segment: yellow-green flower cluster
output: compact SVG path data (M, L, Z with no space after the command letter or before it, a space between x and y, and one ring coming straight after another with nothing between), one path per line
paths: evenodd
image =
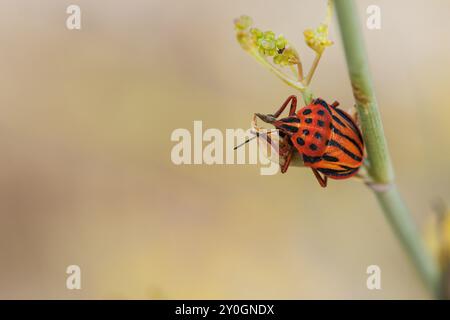
M250 28L252 24L251 18L247 16L242 16L235 20L235 27L237 31L237 38L241 45L245 50L256 49L260 56L265 57L273 57L273 63L285 66L299 63L299 57L297 51L288 45L288 42L283 35L276 36L274 32L269 30L264 32L257 28Z
M319 54L323 54L322 53L325 49L325 48L330 46L334 43L332 41L328 39L328 25L324 24L320 24L319 27L314 30L312 29L308 29L304 31L304 38L307 45L312 49Z

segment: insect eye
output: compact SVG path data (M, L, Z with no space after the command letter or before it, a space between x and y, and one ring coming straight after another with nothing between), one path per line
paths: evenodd
M288 124L282 124L281 127L282 128L290 132L295 133L298 131L298 127L297 126L293 126Z

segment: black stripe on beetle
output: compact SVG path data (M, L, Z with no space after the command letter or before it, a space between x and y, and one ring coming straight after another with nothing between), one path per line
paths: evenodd
M358 169L359 167L360 166L354 167L352 167L341 164L339 164L340 167L344 169L349 170Z
M348 150L336 141L334 140L330 140L328 144L330 146L334 146L338 148L351 158L354 160L359 162L362 161L362 158L356 155L355 154Z
M340 160L337 158L326 154L322 156L322 159L329 162L337 162Z
M339 124L340 126L345 127L347 126L337 117L338 116L332 115L333 120Z
M331 116L332 112L329 106L327 105L323 105Z
M343 137L351 142L358 150L361 156L362 156L363 152L360 145L352 138L345 134L340 131L340 130L333 126L332 128L333 132L342 137Z
M361 142L363 141L363 139L360 131L357 127L353 119L351 118L344 112L338 108L335 108L336 112L338 112L339 115L346 120L346 122L350 124L351 129L357 134Z
M339 170L324 168L317 168L318 171L328 176L343 177L354 174L358 169L358 168L350 170Z
M318 162L322 160L322 157L320 156L308 156L304 154L303 155L303 161L306 163L314 163Z

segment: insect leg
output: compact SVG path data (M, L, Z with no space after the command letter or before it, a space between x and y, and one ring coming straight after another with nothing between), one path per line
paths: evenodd
M282 167L281 168L281 173L285 173L287 170L290 164L294 151L294 147L290 147L290 149L287 154L285 160L285 161Z
M286 135L283 139L282 146L283 144L283 149L282 151L280 147L280 153L284 159L284 161L281 167L281 173L285 173L287 170L290 164L295 148L291 145L289 143L290 137Z
M316 178L320 185L320 186L325 188L327 185L327 176L322 177L318 171L316 169L312 168L312 170Z
M334 102L330 105L334 108L335 108L341 104L337 101Z
M276 113L272 115L276 118L278 118L280 115L282 113L289 103L290 101L291 103L289 115L290 116L294 115L296 110L297 103L297 99L295 95L290 95Z

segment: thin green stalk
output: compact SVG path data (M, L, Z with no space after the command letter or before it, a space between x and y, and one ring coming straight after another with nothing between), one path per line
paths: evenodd
M368 171L373 183L369 184L374 192L378 201L394 231L413 261L416 268L427 286L436 297L440 297L440 273L436 262L425 248L420 235L394 183L394 174L384 134L380 115L371 78L357 10L353 0L335 0L335 6L340 30L344 46L348 69L366 146L369 164Z
M434 261L425 249L421 238L417 231L416 227L412 221L409 211L402 199L395 185L391 185L393 186L384 192L375 192L378 201L385 215L398 237L404 247L407 251L418 271L433 295L438 299L440 296L440 279L438 267Z
M305 87L301 92L303 100L304 100L305 105L307 105L311 103L314 97L312 92L309 87Z
M306 85L309 85L316 70L319 64L320 59L322 55L322 53L316 53L316 55L314 59L313 63L309 72L305 80Z

